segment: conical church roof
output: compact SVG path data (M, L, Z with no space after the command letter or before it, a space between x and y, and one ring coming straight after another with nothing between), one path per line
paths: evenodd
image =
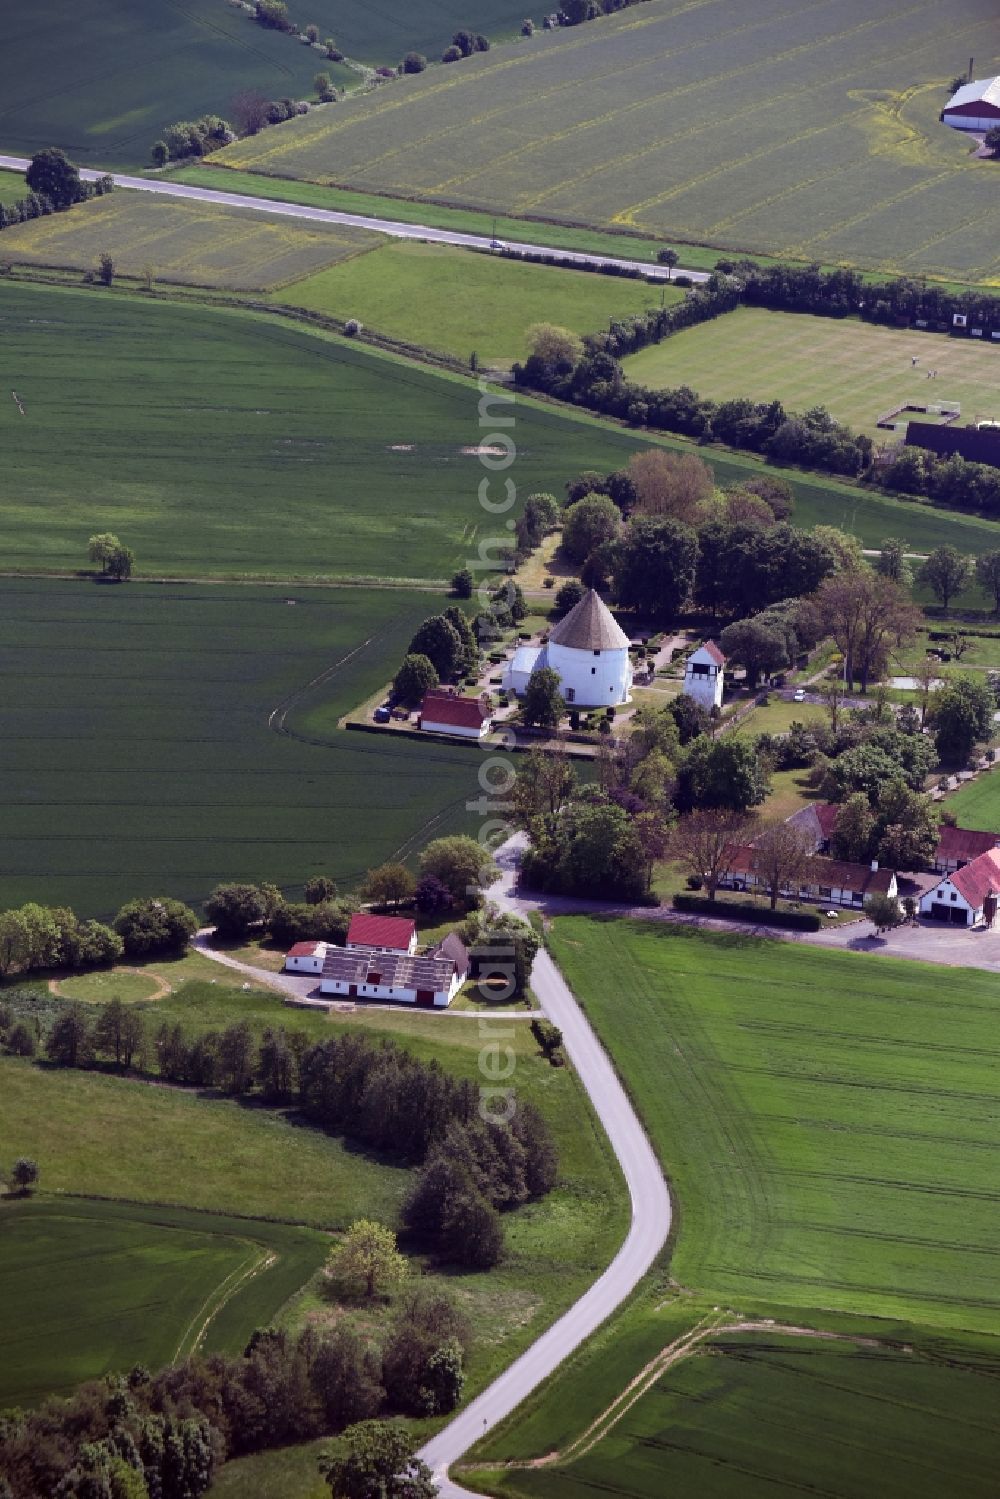
M553 629L549 637L549 642L568 648L592 651L628 649L629 639L595 590L591 589Z

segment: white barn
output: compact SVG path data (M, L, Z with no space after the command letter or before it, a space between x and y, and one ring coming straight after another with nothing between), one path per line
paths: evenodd
M953 128L979 133L1000 126L1000 75L989 79L976 80L962 86L955 92L942 112L941 121Z
M619 706L630 701L633 676L629 652L629 639L595 590L590 590L552 630L545 646L519 648L503 676L503 688L518 694L524 693L533 672L546 667L555 670L560 678L562 695L568 705L580 707Z
M286 956L284 967L285 971L320 975L325 960L328 944L323 941L302 941L293 945Z
M995 918L1000 887L1000 849L993 848L958 868L924 893L919 902L920 914L931 919L966 926L972 926L985 919L990 925Z
M323 965L319 988L324 995L411 1004L423 1008L443 1008L448 1006L463 982L457 964L450 958L418 957L396 952L355 949L329 949Z
M709 640L692 653L686 662L683 692L709 711L722 706L724 689L724 668L726 658L714 641Z
M481 739L492 730L492 710L489 704L481 699L461 696L453 692L435 690L426 694L422 703L418 723L420 730L466 738Z

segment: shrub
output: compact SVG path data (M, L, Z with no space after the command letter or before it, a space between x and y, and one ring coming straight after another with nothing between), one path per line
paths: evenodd
M427 59L424 55L417 52L411 51L404 56L401 65L401 72L405 74L419 74L427 68Z
M304 34L309 44L312 45L319 42L319 29L316 24L310 23L305 28Z
M356 319L352 318L347 320L344 326L345 334L350 337L355 337L362 331L362 324Z
M748 902L728 902L679 891L673 898L673 905L676 910L757 924L804 931L818 931L821 926L820 917L814 912L788 912L761 907Z
M451 45L444 50L441 59L442 63L450 63L454 61L459 60L464 56L459 47Z

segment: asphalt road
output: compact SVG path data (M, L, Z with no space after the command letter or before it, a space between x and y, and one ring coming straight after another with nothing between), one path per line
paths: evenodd
M584 1086L614 1149L631 1196L632 1218L627 1236L615 1259L585 1294L496 1380L421 1450L421 1455L435 1473L441 1494L450 1499L467 1499L468 1494L446 1471L481 1437L512 1411L622 1303L651 1265L665 1243L671 1224L671 1201L660 1165L607 1055L549 954L543 948L536 958L531 977L532 986L547 1016L562 1030L565 1050ZM510 840L497 855L505 877L489 894L506 906L516 865L518 840Z
M191 186L164 179L144 178L112 173L116 185L122 188L169 197L233 206L306 220L364 228L397 238L423 240L469 248L488 249L492 243L490 237L279 201L266 200L249 195ZM666 269L641 261L590 254L516 241L510 246L518 251L556 256L569 262L613 266L638 270L656 279L669 279ZM24 172L29 164L28 159L0 155L0 168ZM693 282L707 281L710 273L676 267L672 274L683 274ZM81 179L92 181L104 174L96 170L80 169Z

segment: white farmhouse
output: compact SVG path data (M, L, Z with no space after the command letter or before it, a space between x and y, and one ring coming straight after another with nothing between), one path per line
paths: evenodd
M987 79L975 80L959 87L941 113L942 122L954 128L980 133L1000 125L1000 75Z
M449 1005L463 981L455 962L449 958L418 957L398 952L377 951L360 948L337 949L331 948L325 957L319 987L323 995L406 1003L423 1008L443 1008Z
M301 941L294 944L286 956L284 967L285 971L321 975L328 945L325 941Z
M427 693L422 702L419 719L419 727L425 732L438 733L467 738L481 739L492 729L492 711L488 703L480 699L461 696L452 691L438 689Z
M714 708L721 708L723 699L725 657L714 641L709 640L692 653L686 662L683 692L709 711Z
M991 926L997 913L997 899L1000 894L1000 849L993 848L955 870L926 892L919 900L919 913L932 919L971 927L983 919Z
M533 673L545 667L555 670L559 676L562 694L568 705L580 707L619 706L629 701L633 677L628 638L596 591L590 590L552 630L545 646L519 648L504 674L503 685L507 691L523 694Z

